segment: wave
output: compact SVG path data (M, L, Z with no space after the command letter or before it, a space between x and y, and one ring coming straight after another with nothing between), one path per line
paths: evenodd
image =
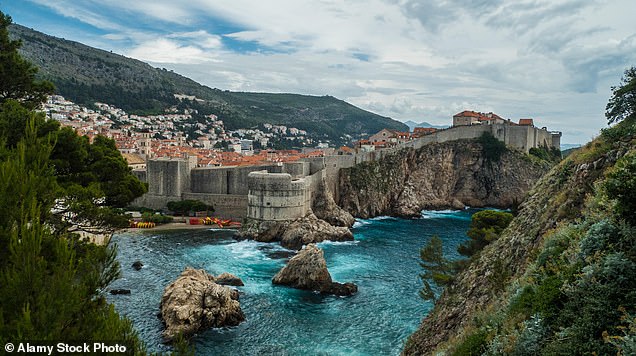
M360 219L356 219L356 220L353 225L352 228L358 228L363 226L368 225L372 223L370 220Z
M421 218L426 219L450 218L453 219L470 219L470 214L465 210L452 210L449 209L445 210L421 210Z
M351 245L355 245L359 243L361 241L356 240L346 241L334 241L326 240L316 244L318 247L331 246Z

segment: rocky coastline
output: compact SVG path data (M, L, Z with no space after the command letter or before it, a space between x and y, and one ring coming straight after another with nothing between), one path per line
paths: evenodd
M356 217L369 218L382 215L408 217L419 217L422 210L461 209L465 207L486 207L509 208L523 201L526 194L537 180L550 169L550 164L530 157L524 153L511 149L506 149L496 162L488 159L483 147L477 140L459 140L451 142L439 143L427 145L419 149L404 149L391 154L378 161L362 163L354 167L341 170L338 183L339 189L338 205Z

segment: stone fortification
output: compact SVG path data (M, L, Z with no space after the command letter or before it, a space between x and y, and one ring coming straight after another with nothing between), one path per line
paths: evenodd
M472 139L480 137L483 133L489 133L499 140L510 146L526 153L532 148L547 147L553 147L560 150L560 144L561 132L553 132L549 131L545 128L539 128L532 126L526 126L502 124L486 125L458 126L443 130L440 130L432 134L424 136L416 140L403 144L403 147L420 148L428 144L435 143L439 143L464 139Z
M342 192L341 169L348 169L365 162L373 162L381 160L404 148L418 149L431 144L478 138L484 133L489 133L509 146L526 153L533 147L551 147L560 148L561 132L552 132L537 127L503 124L459 126L441 130L395 147L347 155L338 155L305 159L295 162L243 167L196 167L196 156L185 159L158 159L148 161L146 172L140 171L135 174L149 183L149 192L132 204L158 209L165 208L168 202L187 199L196 199L214 206L217 215L227 218L242 219L248 217L265 220L270 219L277 221L305 216L313 207L317 216L323 220L326 216L322 211L324 207L317 207L314 197L326 191L337 202L343 202ZM258 170L273 174L286 174L284 180L289 180L289 186L282 184L280 191L268 189L260 189L254 185L254 198L248 198L250 188L250 175ZM481 198L476 195L470 199L461 201L465 204L472 205ZM304 179L305 189L302 188L300 179ZM272 175L271 179L283 179ZM355 208L349 212L359 213ZM430 203L431 206L443 205ZM349 219L345 216L343 221Z
M247 217L251 219L270 221L279 221L292 220L303 217L309 212L309 208L310 195L309 186L303 177L292 181L292 175L285 173L270 173L265 170L249 173L248 178L248 186L249 190L248 199L248 208Z

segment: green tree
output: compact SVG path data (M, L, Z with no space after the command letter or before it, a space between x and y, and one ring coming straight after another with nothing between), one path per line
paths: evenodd
M176 214L182 215L186 215L191 212L204 211L210 212L214 212L214 209L212 205L208 205L200 201L196 200L184 200L180 201L173 201L167 203L167 208Z
M34 81L34 68L17 54L18 43L8 40L7 27L11 18L0 13L0 123L0 343L36 340L42 342L109 342L123 342L131 352L144 353L144 349L129 321L120 318L103 296L103 291L119 273L114 249L81 241L70 229L67 218L76 218L80 212L99 208L101 223L106 224L106 212L113 211L108 207L99 207L95 199L105 178L98 175L87 178L86 187L73 182L72 171L80 170L78 162L70 162L79 157L91 158L89 151L83 152L85 142L71 135L68 130L60 130L55 121L45 121L43 116L32 111L42 100L47 85ZM75 211L60 213L60 205L69 202L72 195L77 195ZM57 151L69 150L52 160L51 155L57 142L61 143ZM110 155L96 156L95 164L114 158ZM58 174L66 175L64 187L58 184ZM60 142L60 137L71 142Z
M513 218L513 215L509 213L492 210L484 210L473 214L470 227L467 233L470 240L462 244L458 248L458 252L463 255L469 257L482 250L487 245L499 237L502 231L509 225Z
M420 277L424 285L420 292L420 297L426 300L435 300L436 296L431 281L440 286L445 286L451 283L457 270L457 265L452 261L445 258L443 254L443 244L441 239L436 235L431 238L427 245L420 250L421 267L426 271Z
M636 67L631 67L625 71L624 76L621 81L621 85L617 87L615 86L611 87L612 95L606 107L606 112L605 114L609 124L621 121L627 118L634 117L636 113Z
M10 40L8 32L8 28L12 21L11 17L5 14L0 11L0 105L10 99L18 101L26 107L30 109L36 108L45 100L47 95L53 93L54 88L50 82L34 80L37 72L37 68L20 56L17 50L21 47L21 42L16 40Z

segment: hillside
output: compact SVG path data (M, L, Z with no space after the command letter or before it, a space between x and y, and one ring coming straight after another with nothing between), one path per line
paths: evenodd
M336 144L347 141L344 135L350 135L357 138L364 134L372 134L384 128L407 131L409 127L399 122L361 109L331 96L312 96L292 94L244 93L210 88L166 69L155 68L143 62L74 42L47 35L19 25L11 25L10 30L11 35L22 40L21 54L40 68L39 76L56 84L58 93L79 104L89 105L96 101L112 104L129 112L141 114L158 113L179 103L174 94L193 95L205 101L188 103L191 107L205 114L216 114L223 120L227 128L232 129L252 127L263 123L282 124L303 129L318 138L327 138Z
M418 330L409 340L403 352L407 355L441 354L456 355L504 354L527 355L635 354L636 347L634 335L636 331L636 258L634 202L634 188L636 181L636 118L632 117L603 132L597 139L571 154L542 178L529 193L513 221L500 237L480 252L446 289Z

